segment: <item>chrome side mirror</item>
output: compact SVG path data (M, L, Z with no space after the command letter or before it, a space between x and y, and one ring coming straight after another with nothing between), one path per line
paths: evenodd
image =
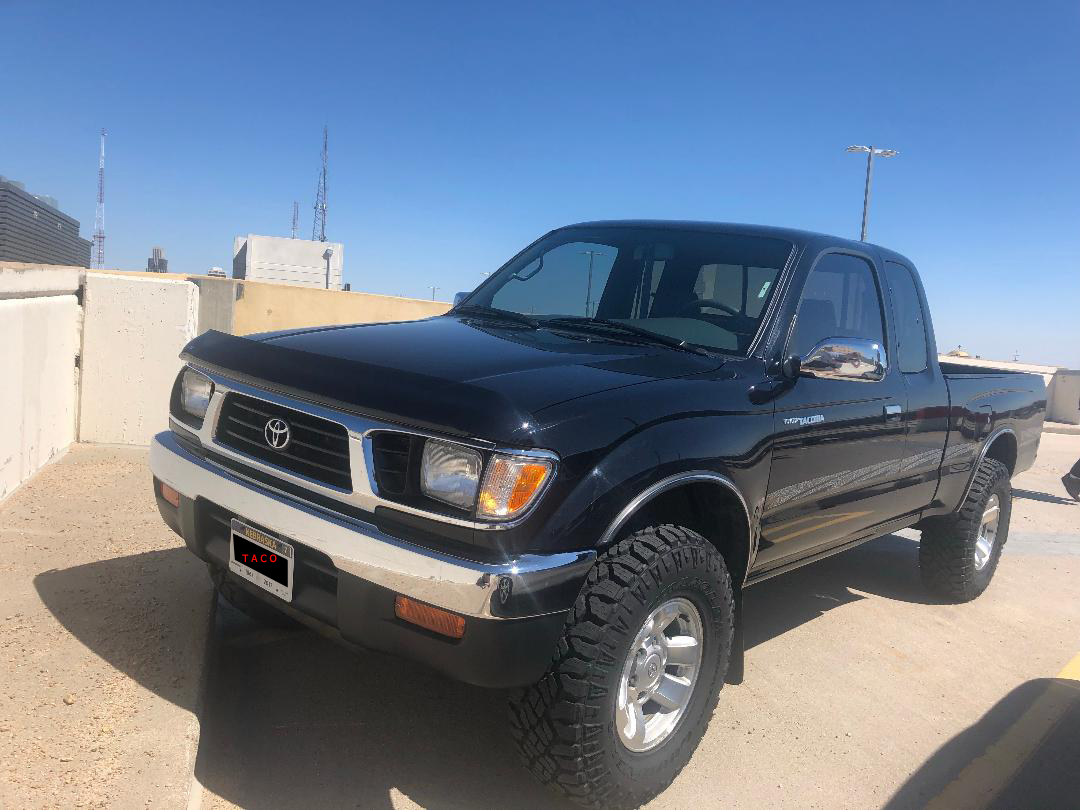
M833 337L819 342L801 361L799 371L800 375L825 379L839 379L869 382L883 380L886 370L886 359L884 350L879 342L859 338Z
M464 291L458 292L454 295L453 303L453 307L457 307L470 293L469 291Z

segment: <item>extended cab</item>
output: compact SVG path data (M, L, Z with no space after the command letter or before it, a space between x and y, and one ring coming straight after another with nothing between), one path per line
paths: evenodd
M170 429L155 437L150 456L162 517L205 562L224 596L255 615L272 609L337 632L345 642L404 655L472 684L511 688L512 729L526 763L542 781L588 805L633 806L662 790L689 758L706 728L723 682L742 679L742 591L770 577L907 526L921 529L919 563L925 585L945 600L971 600L988 586L1009 531L1011 476L1033 464L1046 404L1041 376L940 365L922 286L911 261L878 246L794 230L705 223L634 221L586 223L552 231L522 251L443 316L415 322L325 327L243 337L208 332L188 344L172 395Z

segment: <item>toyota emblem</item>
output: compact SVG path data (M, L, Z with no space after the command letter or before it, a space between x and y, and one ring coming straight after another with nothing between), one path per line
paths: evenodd
M264 429L264 437L268 446L277 450L284 450L289 444L291 437L291 432L288 424L285 420L278 418L271 418L266 423Z

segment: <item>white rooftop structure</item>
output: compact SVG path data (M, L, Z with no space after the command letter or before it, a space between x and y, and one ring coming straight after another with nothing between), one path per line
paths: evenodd
M275 282L327 289L342 290L343 256L343 244L249 234L234 238L233 278L255 281Z

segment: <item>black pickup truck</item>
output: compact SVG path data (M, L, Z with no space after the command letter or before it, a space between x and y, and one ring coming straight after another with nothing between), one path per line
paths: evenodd
M874 245L788 229L688 222L624 221L578 224L542 236L440 316L420 321L316 328L243 337L208 332L188 344L172 394L170 430L156 436L150 451L155 493L163 518L205 562L224 597L253 614L282 612L353 644L411 658L472 684L510 689L510 723L521 754L536 777L587 806L633 807L663 789L686 763L704 733L722 684L741 681L744 588L906 526L921 529L919 563L924 583L944 600L969 601L987 588L1008 535L1012 476L1033 464L1046 406L1041 377L939 363L922 286L910 261Z

